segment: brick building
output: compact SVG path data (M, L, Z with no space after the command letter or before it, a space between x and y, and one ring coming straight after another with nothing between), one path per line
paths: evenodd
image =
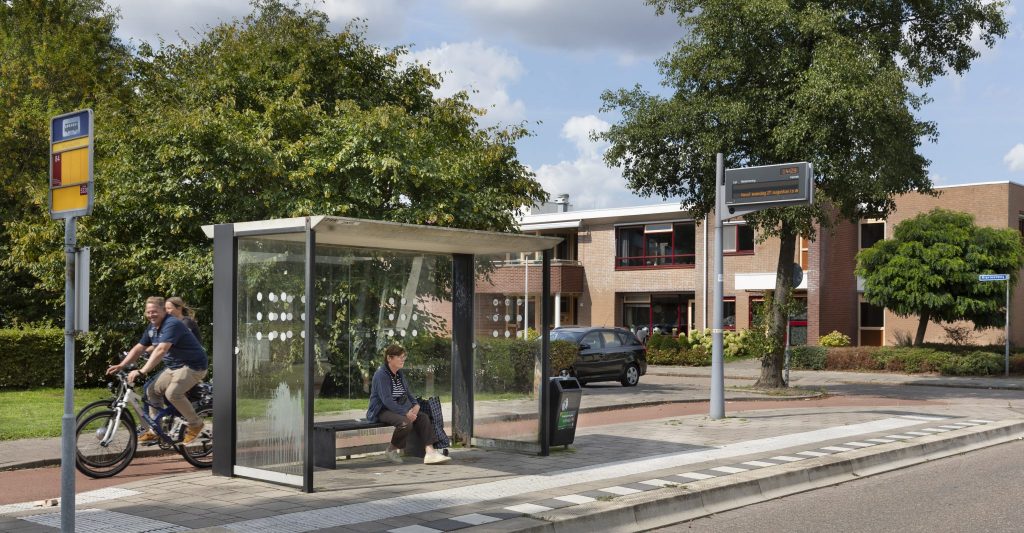
M523 232L564 237L553 262L552 283L556 325L565 324L651 327L679 333L710 327L710 312L713 230L704 220L696 220L674 203L624 208L572 211L563 195L555 212L529 214L521 219ZM795 258L806 274L795 292L807 311L791 317L793 343L817 344L819 337L836 329L862 345L897 344L900 337L913 336L917 325L916 317L901 318L861 301L862 288L853 272L857 251L891 235L894 226L903 220L938 207L971 213L979 226L1008 227L1024 231L1024 187L1012 181L940 187L937 196L910 194L897 198L897 210L887 219L840 223L831 231L820 232L815 241L798 239ZM740 221L727 221L724 236L724 282L725 328L748 328L765 289L773 289L779 242L773 238L759 244L753 231ZM481 328L515 336L525 322L532 327L539 323L540 257L504 257L488 279L477 283L477 308ZM1015 289L1011 304L1011 343L1024 344L1024 328L1016 327L1024 315L1024 294ZM1003 342L1003 329L974 332L971 340L977 344ZM946 341L946 331L935 322L928 327L926 341Z

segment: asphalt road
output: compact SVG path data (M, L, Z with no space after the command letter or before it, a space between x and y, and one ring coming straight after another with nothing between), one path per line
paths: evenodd
M817 533L824 532L872 533L898 531L902 533L924 532L936 533L974 531L995 532L1024 532L1024 510L1021 493L1021 474L1024 470L1024 441L1013 442L855 481L742 508L657 530L661 532L762 532Z

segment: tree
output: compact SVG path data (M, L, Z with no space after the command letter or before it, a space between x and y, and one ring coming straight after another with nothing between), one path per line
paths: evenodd
M37 278L27 270L19 268L11 261L12 224L28 217L38 217L47 206L49 118L76 109L91 107L104 117L117 112L130 95L128 71L131 56L129 48L115 37L116 15L99 0L50 1L12 0L0 3L0 155L0 271L0 292L6 296L0 300L0 328L21 322L57 320L63 315L52 305L60 301L64 290L43 290L36 288ZM62 254L60 239L52 243L55 254Z
M669 97L651 94L639 87L603 93L603 110L620 112L623 119L600 136L612 143L605 155L606 163L621 167L630 188L642 195L678 196L695 217L704 217L713 209L715 194L715 153L725 153L727 168L810 160L815 166L815 206L767 210L745 217L762 239L775 235L781 240L771 326L774 349L763 360L759 387L781 387L786 317L784 311L791 297L791 273L797 234L813 238L816 226L831 228L839 218L854 220L866 214L883 217L894 209L894 197L911 191L932 192L925 159L916 151L922 140L936 138L937 125L914 116L928 100L921 89L946 72L964 73L979 53L970 45L975 31L987 47L1008 31L1001 4L981 0L876 2L792 0L646 0L661 14L674 12L685 33L673 50L658 63L666 85L675 91Z
M79 241L93 247L93 304L107 324L135 324L146 294L181 294L209 318L211 310L211 243L200 230L204 224L311 215L334 215L491 230L513 230L515 209L546 197L533 175L518 161L514 143L528 132L520 127L481 129L475 119L483 112L470 106L464 93L446 99L433 96L440 80L424 66L403 63L404 48L384 49L367 43L358 27L330 32L326 15L264 0L246 18L210 28L198 42L141 46L131 74L136 90L129 107L119 115L96 113L98 144L107 147L96 163L97 195L93 215L80 220ZM46 221L38 207L33 218L12 224L17 240L10 262L38 277L42 288L55 289L64 283L59 251L60 227Z
M879 241L858 254L856 273L865 279L864 297L869 303L888 308L901 317L919 315L919 323L914 342L917 346L923 343L928 323L932 320L947 322L969 320L981 328L1003 326L1004 288L1001 283L980 283L977 275L988 273L1009 273L1011 286L1015 284L1024 261L1024 248L1018 231L1008 228L976 227L972 214L936 209L903 221L896 225L893 238Z

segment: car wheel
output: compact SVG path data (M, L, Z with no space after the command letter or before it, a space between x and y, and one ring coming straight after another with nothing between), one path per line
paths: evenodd
M630 364L625 369L620 381L623 386L628 387L636 386L638 384L640 375L639 368L634 364Z

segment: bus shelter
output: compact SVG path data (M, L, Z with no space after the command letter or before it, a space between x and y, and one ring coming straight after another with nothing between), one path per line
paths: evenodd
M213 378L215 382L214 417L216 424L213 473L219 476L240 476L300 487L305 493L314 491L314 426L318 421L365 417L371 375L383 361L382 348L395 342L404 346L410 355L405 370L415 394L440 397L450 413L452 439L467 445L499 446L549 454L547 391L549 351L548 331L552 322L550 279L552 250L560 238L435 227L327 216L313 216L204 226L204 231L214 241ZM503 260L526 253L541 254L541 285L539 339L527 340L528 323L516 306L523 301L514 297L476 302L475 285L501 273Z

